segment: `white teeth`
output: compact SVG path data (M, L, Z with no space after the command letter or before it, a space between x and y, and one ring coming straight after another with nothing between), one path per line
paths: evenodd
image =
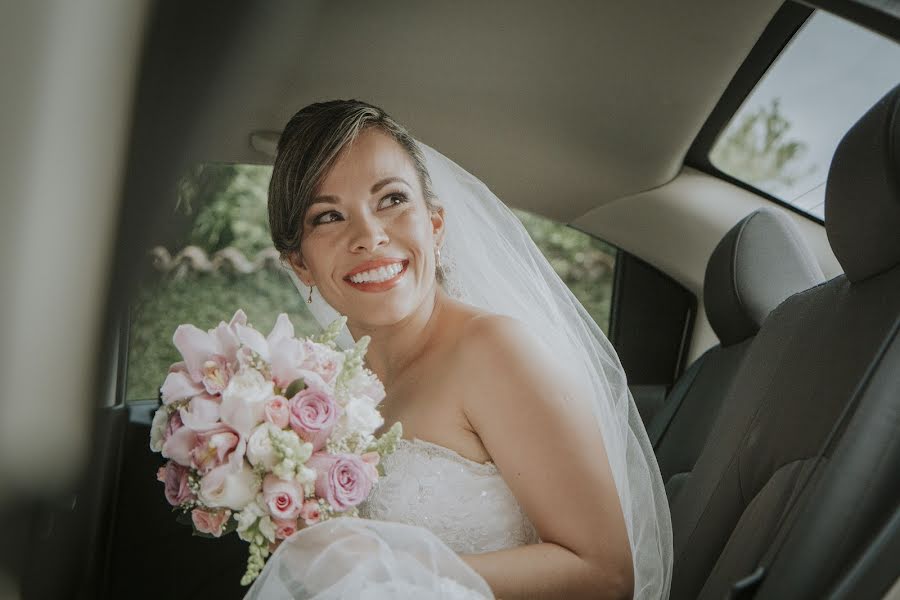
M403 267L401 263L394 263L388 266L384 266L350 276L350 281L354 283L377 282L385 281L391 279L401 272Z

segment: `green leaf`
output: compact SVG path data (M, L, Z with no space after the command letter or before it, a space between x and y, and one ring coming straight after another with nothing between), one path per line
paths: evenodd
M302 378L298 378L292 382L286 389L284 394L285 398L290 399L294 396L301 391L306 388L306 385Z
M173 512L178 512L175 518L176 522L182 525L189 526L193 528L193 523L190 511L185 511L177 507L173 507Z

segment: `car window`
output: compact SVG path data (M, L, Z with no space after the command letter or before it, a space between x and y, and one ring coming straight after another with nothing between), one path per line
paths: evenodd
M172 205L176 208L172 217L181 233L173 247L156 246L149 250L142 280L131 308L128 357L126 400L154 399L169 366L181 358L171 340L178 324L191 323L205 330L228 318L240 307L245 311L251 324L263 332L270 331L279 312L287 312L299 335L314 335L322 330L306 308L304 300L281 265L270 239L266 213L267 189L272 167L251 165L200 164L182 178Z
M283 267L271 242L267 219L267 192L271 166L208 163L195 166L182 178L172 202L176 242L169 247L157 246L149 249L137 293L130 309L126 401L155 399L169 365L181 359L171 340L177 325L188 322L207 330L242 307L255 328L268 332L280 312L287 312L299 335L312 335L321 331ZM515 212L552 265L604 331L608 331L616 249L577 230L522 211Z
M570 289L605 333L609 333L610 314L616 259L616 248L605 242L575 229L525 211L515 209L514 212L562 280Z
M900 45L863 28L822 11L816 11L785 48L731 120L713 147L709 157L712 164L725 173L774 196L813 217L823 220L825 182L833 153L843 135L864 112L891 88L900 82Z

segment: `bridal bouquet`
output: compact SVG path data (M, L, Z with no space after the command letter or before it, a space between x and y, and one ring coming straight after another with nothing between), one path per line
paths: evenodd
M240 583L247 585L257 577L275 544L304 526L339 516L358 516L357 506L367 498L378 477L379 459L392 451L402 432L398 423L378 439L373 434L384 422L376 407L385 395L383 385L362 363L369 339L364 337L352 348L341 352L334 342L346 319L338 319L319 338L297 339L287 315L281 313L267 338L247 323L246 314L239 309L231 320L205 332L192 325L179 325L172 340L184 359L172 365L160 391L162 404L152 420L150 448L169 460L156 475L164 484L166 499L198 535L218 537L233 531L250 544L247 570Z

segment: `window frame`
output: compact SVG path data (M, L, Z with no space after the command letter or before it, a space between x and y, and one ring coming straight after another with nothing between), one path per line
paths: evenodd
M709 156L713 146L744 102L781 53L816 10L826 11L837 17L865 28L900 44L900 5L889 5L868 0L805 0L802 4L793 0L788 0L778 10L731 80L689 148L683 164L748 191L820 225L824 225L824 220L770 194L721 171L711 163Z
M757 188L718 169L710 160L710 154L715 143L753 90L774 62L815 11L812 7L789 1L784 3L769 23L728 85L725 91L695 138L686 155L684 164L693 168L737 186L821 225L822 220L771 194Z

